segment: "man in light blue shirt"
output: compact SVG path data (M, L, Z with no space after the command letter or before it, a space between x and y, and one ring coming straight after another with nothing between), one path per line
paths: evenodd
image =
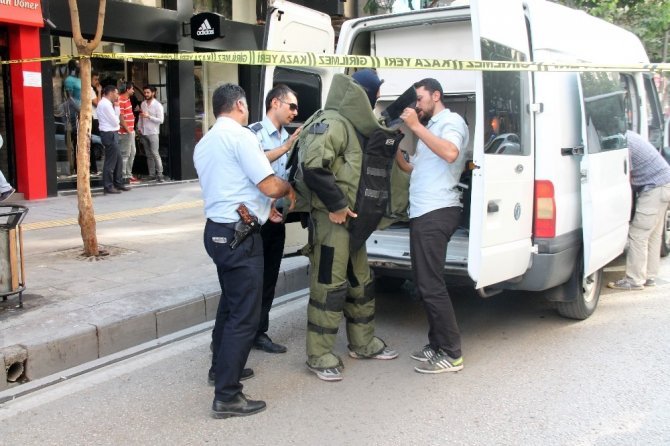
M417 372L431 374L461 370L463 366L460 334L453 308L444 280L444 266L448 241L459 225L461 214L460 193L456 188L465 164L465 151L469 138L468 128L463 119L445 107L442 101L443 91L438 81L427 77L414 85L417 95L416 109L407 107L402 113L401 118L418 139L415 156L409 165L398 151L397 162L403 171L410 172L410 253L416 287L423 301L429 324L429 343L420 350L411 354L412 358L423 363L414 368Z
M256 135L276 175L285 180L289 179L286 168L288 153L293 143L300 133L300 127L290 136L285 128L298 114L298 103L296 93L287 86L280 84L269 91L265 99L266 115L262 121L253 124L248 126ZM286 347L273 342L267 334L269 327L269 315L275 294L275 289L283 255L285 240L285 226L283 221L276 222L269 220L261 227L261 236L263 241L264 259L264 266L263 289L260 322L254 342L254 348L271 353L286 353ZM283 212L283 204L280 200L275 206L278 212Z
M296 196L289 183L276 176L253 133L243 126L247 124L249 113L244 90L236 84L223 84L214 91L212 99L213 108L217 121L195 147L194 162L200 181L207 220L204 232L205 249L215 264L222 292L212 336L212 363L208 378L215 386L215 395L212 408L214 418L251 415L263 411L266 402L249 400L243 395L240 380L253 376L253 370L244 368L258 327L262 289L263 253L261 236L254 231L233 249L231 245L241 220L238 210L244 204L252 217L262 224L269 219L282 219L275 210L271 211L271 200L287 196L292 209Z

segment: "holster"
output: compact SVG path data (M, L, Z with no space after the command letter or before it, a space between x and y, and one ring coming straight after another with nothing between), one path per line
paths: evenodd
M233 241L229 245L232 250L236 249L243 241L251 235L255 233L260 231L261 226L257 220L252 221L249 225L240 220L234 224L235 233Z

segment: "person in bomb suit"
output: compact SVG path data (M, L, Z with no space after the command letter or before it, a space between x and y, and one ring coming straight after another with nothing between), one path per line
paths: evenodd
M358 187L365 182L363 170L372 171L386 186L389 169L372 167L372 159L364 153L365 141L376 135L389 144L387 148L391 158L388 166L393 165L393 157L402 135L379 124L372 110L378 96L381 83L375 71L366 69L355 72L352 77L341 74L335 75L324 107L307 120L297 143L298 163L295 185L302 211L309 211L310 245L310 295L306 341L307 367L321 379L327 381L338 381L342 379L342 361L333 351L340 320L345 315L349 355L357 359L395 359L399 354L374 334L375 297L365 293L366 288L371 282L371 275L364 241L377 224L378 220L366 225L372 228L363 235L354 237L354 226L363 221L366 209L375 209L373 205L361 206L359 189L364 190L368 197L388 197L388 190L363 189ZM380 207L385 209L386 201L380 201Z

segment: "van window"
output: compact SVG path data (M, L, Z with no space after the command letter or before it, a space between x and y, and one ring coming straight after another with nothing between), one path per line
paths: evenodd
M635 78L629 74L621 74L620 76L621 86L625 92L624 99L624 111L626 119L626 123L627 129L637 133L640 132L640 115L639 110L640 98L635 81Z
M274 72L273 81L274 85L282 83L286 85L296 92L299 106L298 110L298 114L292 123L290 127L297 127L307 119L315 112L321 108L322 82L321 78L318 74L284 67L277 67Z
M648 139L650 143L660 150L663 146L663 127L664 127L661 109L660 100L653 77L650 75L644 74L644 82L647 101L646 100L648 131Z
M587 127L588 149L589 153L596 153L608 150L622 149L626 147L625 133L627 126L626 116L624 110L624 99L626 93L621 86L619 73L607 72L584 72L580 74L586 115L585 122Z
M529 120L527 114L529 100L528 95L528 72L507 72L485 71L483 75L483 100L485 117L484 140L486 144L484 150L485 154L508 155L530 155L529 130ZM524 61L526 56L513 49L486 39L482 39L482 56L484 60L513 61Z

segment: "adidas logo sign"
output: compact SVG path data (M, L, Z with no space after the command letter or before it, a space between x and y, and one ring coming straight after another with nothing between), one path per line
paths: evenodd
M206 18L198 29L196 33L199 36L205 36L214 35L214 31L209 22Z

